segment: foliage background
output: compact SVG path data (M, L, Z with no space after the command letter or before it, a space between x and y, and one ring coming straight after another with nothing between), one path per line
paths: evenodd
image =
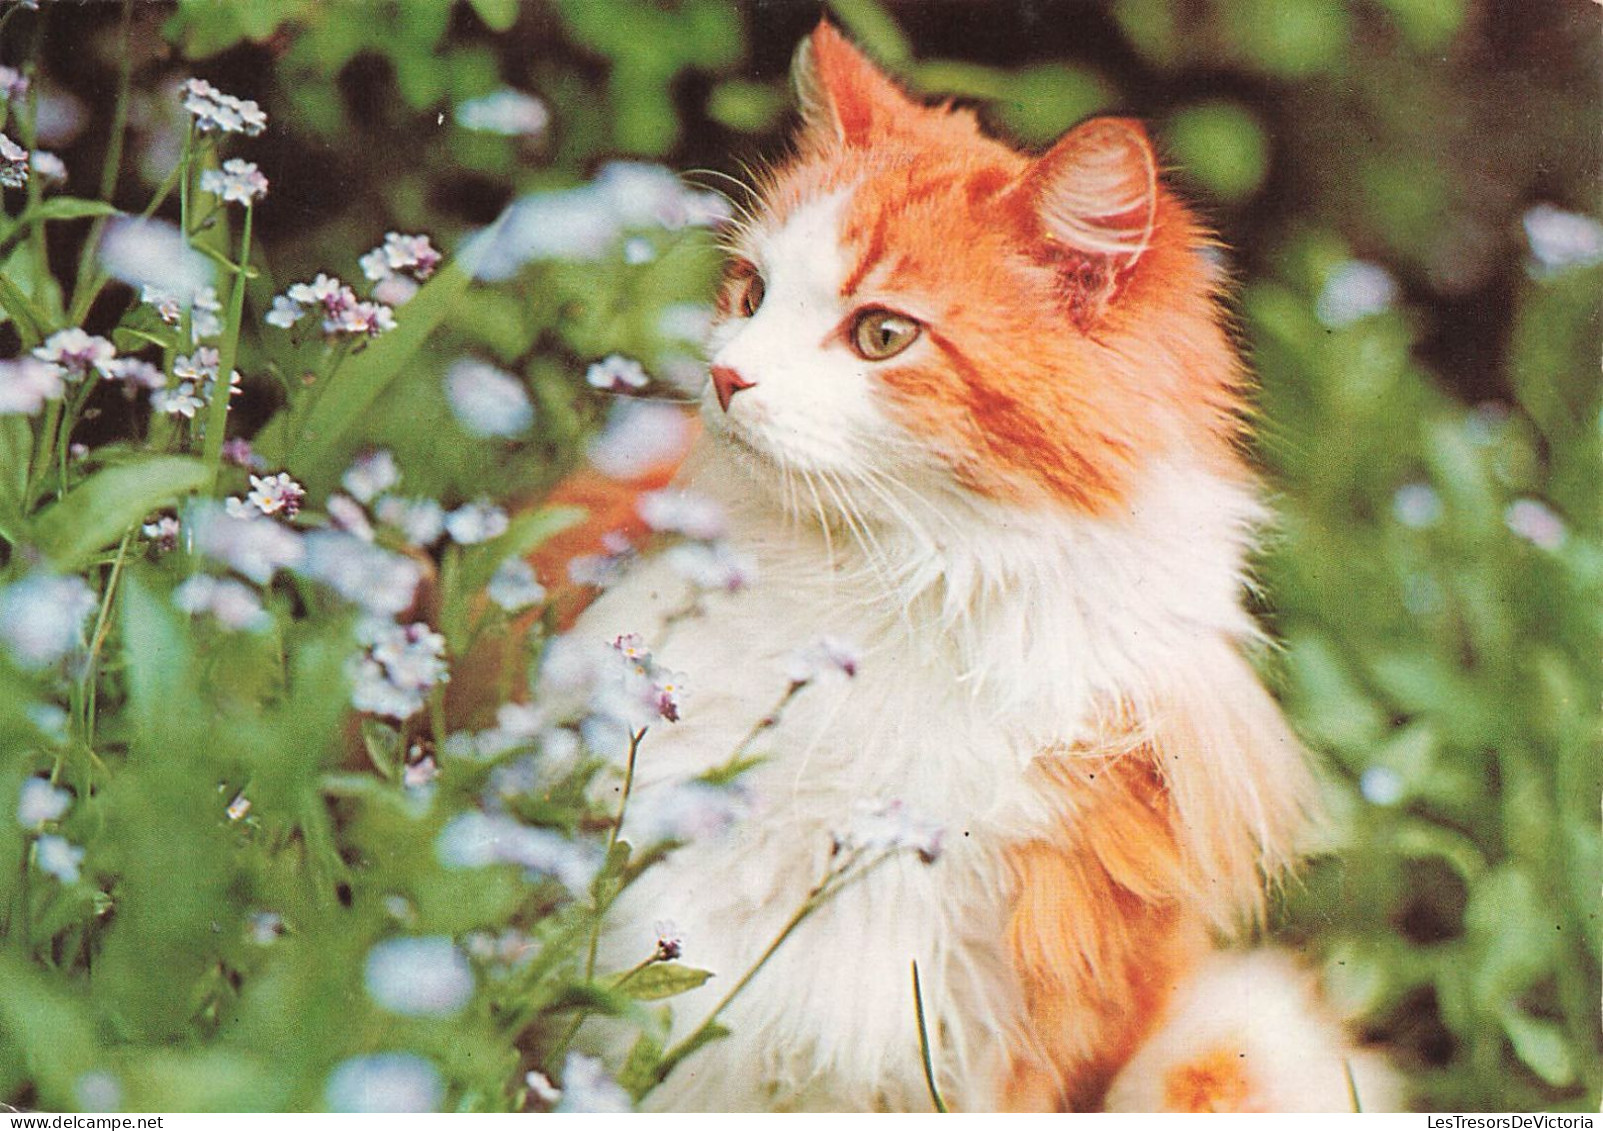
M1285 893L1277 930L1318 954L1334 992L1405 1065L1423 1108L1595 1110L1599 1102L1600 797L1603 604L1597 248L1560 269L1535 258L1523 219L1537 205L1597 213L1599 8L1581 0L1019 0L997 3L837 1L824 9L915 90L973 99L998 130L1037 147L1091 112L1127 112L1152 122L1181 185L1221 231L1239 288L1240 332L1263 385L1260 455L1283 521L1263 553L1264 617L1284 646L1272 663L1294 720L1330 768L1332 851ZM822 8L794 0L186 0L135 6L126 42L136 100L118 206L137 212L172 164L173 81L195 73L266 108L274 125L250 150L275 186L256 216L262 274L247 293L251 328L286 281L343 272L387 230L425 231L450 250L524 194L579 185L616 157L728 173L784 151L789 55ZM379 871L415 892L430 930L451 934L507 916L518 899L493 883L471 902L398 846L418 839L401 810L376 805L338 826L344 866L362 860L351 927L283 939L292 956L216 958L207 934L273 889L309 923L325 919L342 861L305 839L295 860L277 854L295 823L260 831L250 894L215 860L241 848L200 811L211 785L144 782L143 814L109 804L102 872L126 877L91 976L66 953L102 928L40 948L11 930L0 968L0 1098L19 1104L86 1104L80 1072L128 1048L121 1101L133 1107L318 1107L334 1059L396 1042L454 1065L479 1050L510 1078L540 1058L538 1033L508 1058L490 1016L405 1022L399 1035L350 985L381 920ZM717 261L705 243L664 243L651 261L546 262L459 305L343 448L304 476L317 495L361 445L393 449L416 492L462 502L492 480L500 497L535 495L568 467L608 407L580 379L593 360L620 351L666 373L689 352L659 325L668 302L705 298ZM36 47L43 82L78 101L81 127L57 148L81 196L99 181L123 51L120 6L107 1L22 14L0 34L0 61L18 65ZM460 429L435 378L463 350L493 359L528 381L541 427L520 442L486 442ZM465 131L453 108L508 85L543 99L552 124L534 140ZM284 403L281 384L252 378L237 413L247 435ZM174 683L172 744L193 743L211 703ZM239 368L257 376L296 362L248 327ZM332 726L337 705L284 703L260 727ZM1536 500L1560 526L1522 538L1511 505ZM449 1103L472 1107L522 1102L473 1090L449 1067ZM78 434L91 444L127 427L112 404ZM324 866L330 890L308 895L281 872ZM78 254L69 230L50 247L48 267L64 276ZM1394 288L1354 285L1355 260L1384 267ZM36 294L40 267L13 256L4 271ZM115 294L89 311L89 329L105 329L121 314ZM31 763L0 750L0 783L18 784ZM259 807L271 813L277 785L255 765ZM11 828L0 861L12 873L21 847ZM285 776L282 809L305 803ZM329 662L309 638L299 662Z

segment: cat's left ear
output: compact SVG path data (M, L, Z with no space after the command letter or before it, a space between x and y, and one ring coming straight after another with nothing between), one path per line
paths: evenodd
M792 76L804 122L810 131L820 131L851 146L871 143L879 133L893 130L898 120L921 108L830 24L821 21L812 34L800 44L792 63Z
M1109 284L1138 261L1151 243L1156 220L1159 188L1156 155L1143 126L1132 120L1101 117L1074 128L1032 166L1015 190L1017 200L1049 243L1067 251L1099 271Z

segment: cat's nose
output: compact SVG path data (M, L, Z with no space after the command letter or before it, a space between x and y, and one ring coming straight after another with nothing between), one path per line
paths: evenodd
M733 369L726 366L714 365L709 369L717 398L721 408L727 413L732 399L736 392L753 387L756 383L745 378Z

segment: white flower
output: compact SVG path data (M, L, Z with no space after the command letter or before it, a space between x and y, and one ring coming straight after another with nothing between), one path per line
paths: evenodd
M399 273L405 273L418 280L425 280L431 276L442 260L442 254L433 247L429 237L423 234L409 235L389 231L383 244L364 255L359 261L367 278L376 282L391 278Z
M188 519L196 552L225 564L258 584L267 585L279 569L299 567L306 558L307 549L300 534L279 523L230 516L214 503L204 503L194 507Z
M1334 329L1342 328L1367 317L1382 313L1391 308L1398 296L1397 282L1386 269L1376 264L1356 260L1346 262L1330 274L1316 302L1316 315L1323 324Z
M638 793L631 801L626 818L626 828L633 843L645 845L673 842L709 841L723 834L747 811L746 798L736 789L693 780L665 784Z
M509 816L470 811L454 818L442 831L436 843L436 854L443 865L456 868L473 868L499 864L516 864L531 873L550 876L562 884L577 898L586 894L601 866L602 854L599 846L586 842L575 841L553 830L526 826Z
M320 306L326 311L343 303L347 294L351 295L354 301L354 292L343 285L338 277L331 276L320 272L311 283L296 283L287 288L286 297L296 303L307 306Z
M445 515L442 507L433 499L408 499L396 496L384 496L375 506L375 517L380 521L398 530L410 545L424 547L433 545L444 532Z
M1382 766L1370 766L1361 776L1359 786L1362 796L1373 805L1387 807L1397 804L1402 798L1405 792L1402 780L1395 770Z
M525 1074L525 1083L531 1094L543 1104L548 1107L556 1103L562 1097L562 1091L551 1083L548 1077L536 1070L531 1070Z
M300 572L321 582L375 616L386 617L402 613L411 606L423 575L422 567L411 558L385 550L353 534L335 530L317 530L306 534L304 563Z
M259 632L271 627L272 621L254 592L238 581L198 574L189 578L174 591L173 601L178 608L192 615L209 613L222 625L229 630Z
M170 515L162 515L155 522L142 524L141 531L159 552L169 552L177 547L180 525L178 519Z
M263 317L267 324L286 329L291 328L305 313L305 309L285 295L279 295L274 297L272 306L268 314Z
M726 542L708 543L694 542L675 545L665 553L664 559L673 570L699 590L737 592L749 586L756 577L755 560Z
M1548 204L1541 204L1527 211L1522 219L1533 257L1539 268L1550 273L1592 265L1603 261L1603 225L1592 217L1563 210Z
M150 397L152 408L155 412L190 419L194 419L198 410L207 403L196 394L193 382L184 381L174 388L153 391Z
M660 533L680 534L690 538L711 541L722 537L726 530L727 524L722 507L707 497L682 489L670 488L642 495L637 502L637 511L651 529Z
M635 398L621 398L614 402L604 429L587 447L587 458L604 474L617 479L637 478L653 468L674 463L687 451L692 439L691 427L683 412L671 404Z
M98 605L96 595L83 579L75 576L62 577L36 572L0 591L0 642L4 643L17 663L26 668L39 669L50 666L79 648L83 643L85 621Z
M649 384L650 379L639 362L618 354L613 354L589 366L586 373L586 381L591 386L605 391L626 392L640 389Z
M177 325L181 320L184 303L180 296L173 292L157 286L145 285L141 288L141 301L156 308L158 315L165 324Z
M7 135L0 133L0 186L11 188L20 188L26 184L29 174L29 152L17 144Z
M79 1110L89 1112L117 1112L123 1110L122 1091L117 1078L108 1072L100 1071L84 1072L74 1083L74 1094Z
M249 206L267 193L269 185L268 180L254 163L237 158L225 161L220 170L207 169L201 172L200 183L201 190L221 197L224 202L236 202Z
M268 946L284 934L285 927L282 917L278 912L263 911L252 914L247 922L246 937L253 943L259 946Z
M453 413L466 432L481 437L513 437L526 433L534 420L533 407L521 381L490 364L470 358L462 358L453 363L445 377L446 392Z
M84 848L73 845L61 836L51 834L39 837L36 843L36 864L40 870L55 877L62 883L74 883L80 878L80 869L86 853Z
M213 282L213 264L204 255L188 246L176 226L160 220L119 217L109 221L97 251L101 264L108 274L136 288L150 287L178 296L192 295Z
M33 351L33 356L39 360L56 366L58 374L65 380L74 382L82 380L93 371L104 377L113 377L112 363L116 355L115 349L107 339L89 334L80 328L72 327L54 333Z
M29 777L24 781L20 791L17 812L18 823L25 829L34 830L46 823L58 820L70 809L73 798L71 792L53 787L45 778Z
M487 542L506 532L511 522L503 508L484 502L475 502L464 505L449 513L444 519L445 529L452 539L459 544L468 545Z
M682 955L684 941L683 934L671 920L659 920L654 925L657 958L661 961L677 960Z
M141 388L152 391L165 388L166 376L160 368L147 361L137 358L117 358L111 362L109 368L111 377L132 388Z
M656 249L650 241L642 237L632 237L626 241L623 247L623 256L625 263L636 266L651 262L656 256Z
M539 584L534 570L529 562L514 556L502 562L488 584L486 592L490 600L504 611L514 613L541 603L546 597L546 590Z
M835 833L836 852L885 852L912 849L923 863L933 863L941 853L944 830L937 824L915 813L900 800L859 801L854 803L852 824L846 831Z
M225 809L225 813L230 821L239 821L249 814L253 804L242 791L233 798Z
M42 181L54 184L64 183L67 179L68 173L63 161L55 154L41 150L33 150L29 156L29 162L32 172L38 175Z
M503 88L495 92L460 104L455 108L454 119L458 125L468 130L499 134L505 136L535 136L544 132L550 121L550 114L543 102L533 96L508 88Z
M787 665L787 675L793 683L806 684L827 673L839 673L849 678L856 676L860 662L859 653L854 646L836 637L826 635L794 653L789 658Z
M675 303L664 307L659 316L657 326L658 332L665 337L672 338L699 345L706 340L712 324L712 309L703 303Z
M8 66L0 66L0 98L8 102L14 102L26 96L30 83L28 77L18 70Z
M202 132L240 133L252 137L259 135L265 128L267 119L255 101L239 99L224 93L203 79L189 79L184 86L184 107L193 117L196 130Z
M432 1063L413 1053L391 1052L354 1057L343 1061L330 1075L324 1093L325 1106L332 1112L351 1113L398 1113L438 1111L444 1098L444 1086L438 1071Z
M347 532L366 542L374 542L375 535L366 513L360 504L347 495L336 493L327 499L326 508L332 525L336 528Z
M0 361L0 415L11 414L33 415L41 409L46 401L58 399L63 394L64 388L59 368L29 355L18 359Z
M421 711L432 688L449 681L449 672L444 659L445 639L422 623L403 626L369 617L358 625L357 640L367 647L352 660L353 704L359 711L404 720Z
M600 1060L575 1052L569 1052L563 1071L562 1097L556 1111L571 1113L630 1113L633 1109L628 1093L607 1074Z
M1505 511L1505 523L1512 532L1541 549L1555 551L1562 547L1567 537L1567 531L1564 521L1550 508L1538 500L1526 498L1514 501Z
M1435 490L1426 483L1409 483L1399 488L1393 496L1393 512L1399 522L1408 527L1418 529L1430 526L1437 522L1443 514L1442 500Z
M360 457L351 464L342 479L342 483L348 492L361 503L367 504L399 483L400 472L391 452L381 449Z
M250 475L252 489L246 498L265 515L273 515L281 513L286 517L292 517L297 514L306 494L305 489L287 473L279 473L275 475L263 476Z
M473 997L475 980L469 959L446 936L419 938L396 938L379 942L369 953L365 964L364 981L368 994L381 1008L403 1016L446 1017L459 1013Z

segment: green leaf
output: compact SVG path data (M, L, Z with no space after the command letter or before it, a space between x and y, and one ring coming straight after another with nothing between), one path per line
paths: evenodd
M644 968L617 987L623 994L640 1001L655 1001L675 996L700 987L713 976L710 971L693 968L674 963L658 963Z
M104 469L92 476L41 512L31 526L31 540L57 567L74 568L121 537L132 526L149 514L206 483L206 465L190 457L155 456Z
M16 414L0 415L0 536L13 543L18 540L26 506L28 466L32 450L33 437L28 418Z
M1566 1036L1561 1027L1553 1022L1532 1017L1516 1009L1509 1009L1501 1016L1502 1024L1517 1057L1546 1083L1556 1088L1567 1088L1575 1082L1577 1074L1576 1065Z
M192 639L173 607L159 597L136 570L130 570L124 580L121 599L122 637L131 712L146 742L155 745L157 737L202 724L188 709L197 695L196 659Z
M364 351L344 362L289 441L289 465L298 469L302 479L317 483L328 482L337 473L346 435L420 351L428 337L461 298L472 281L472 262L478 258L469 251L444 266L399 313L396 328L373 340ZM494 228L478 236L472 247L487 247L495 238Z
M657 1083L657 1072L663 1052L662 1044L648 1033L641 1033L617 1077L617 1082L628 1091L637 1102Z
M50 325L49 320L7 274L0 273L0 306L15 324L24 348L30 348L39 344L43 339Z
M19 224L35 220L66 220L117 215L120 211L106 202L72 197L52 197L25 211L19 219Z

